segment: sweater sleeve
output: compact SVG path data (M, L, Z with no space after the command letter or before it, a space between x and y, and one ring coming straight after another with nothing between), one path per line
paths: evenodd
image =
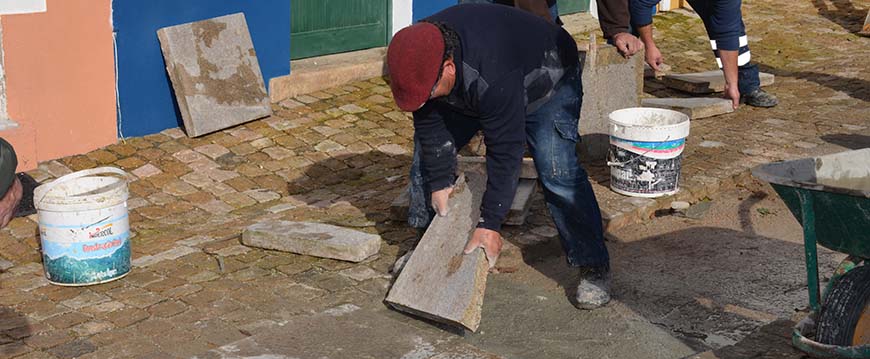
M599 22L601 28L606 39L610 39L616 34L629 31L629 19L628 0L596 0Z
M486 148L487 184L481 207L481 217L477 227L498 231L507 215L515 195L526 138L525 125L525 107L523 79L522 73L518 70L510 73L491 85L483 96L481 103L482 126Z
M423 176L431 191L435 191L453 186L455 179L456 157L457 153L452 135L448 131L438 104L434 101L429 101L424 106L413 113L415 132L415 141L420 141L422 168Z

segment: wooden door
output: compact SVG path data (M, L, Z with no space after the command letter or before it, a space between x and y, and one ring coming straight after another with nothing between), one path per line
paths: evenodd
M389 12L390 0L291 0L291 58L295 59L383 46L387 43L389 24Z

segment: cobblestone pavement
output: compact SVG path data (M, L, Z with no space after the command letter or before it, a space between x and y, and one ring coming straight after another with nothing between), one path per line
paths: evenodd
M265 329L280 327L292 319L347 307L379 308L390 281L388 267L411 246L412 231L388 218L390 203L406 185L413 129L408 114L397 111L384 79L377 78L283 101L274 106L274 116L196 139L187 138L179 128L124 141L86 154L44 163L29 173L41 182L75 171L105 165L121 167L136 176L129 186L134 270L121 280L95 286L75 288L51 286L42 274L35 216L13 220L0 234L0 357L44 358L189 357L243 340ZM610 230L649 218L676 198L694 202L748 180L748 168L766 162L870 145L870 73L867 69L870 40L850 34L859 28L869 2L821 1L784 3L772 0L749 0L743 4L754 59L777 76L775 85L767 88L782 100L778 107L766 110L744 107L732 114L694 121L684 157L682 191L674 197L655 200L625 198L607 189L608 171L602 164L587 164ZM247 248L238 243L239 231L253 222L274 218L326 222L380 234L385 242L378 256L357 264ZM656 17L661 49L676 73L716 68L700 20L681 11ZM504 236L521 245L545 241L555 232L538 195L527 225L506 228ZM448 348L413 347L407 352L462 354L484 357L491 355L465 346L459 338L431 329L426 340L442 343L461 341ZM648 96L674 95L655 81L646 82ZM393 313L395 320L425 331L417 322ZM231 355L233 348L223 347L217 355Z

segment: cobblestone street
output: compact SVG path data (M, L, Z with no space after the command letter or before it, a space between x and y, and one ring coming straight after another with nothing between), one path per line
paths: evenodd
M535 352L504 354L486 348L486 340L453 334L449 330L388 310L382 303L391 282L390 265L413 245L414 231L401 222L390 220L390 204L407 185L413 134L411 115L397 110L385 79L376 78L286 100L273 106L274 116L191 140L178 128L143 137L129 138L94 152L43 163L30 174L41 183L78 170L114 165L131 173L129 208L134 268L124 279L88 287L62 287L49 284L42 268L36 215L16 219L0 232L0 358L240 357L258 345L296 350L300 357L369 357L458 358L534 357ZM870 1L811 1L746 0L743 9L754 61L776 76L776 83L766 89L780 98L780 105L769 110L744 106L730 114L693 121L683 158L680 194L655 200L624 197L608 189L609 170L604 163L586 163L610 233L653 218L655 213L677 199L694 203L751 183L749 169L759 164L870 146L870 39L856 36ZM359 264L250 248L239 244L240 232L247 226L267 218L322 222L379 234L384 240L379 255ZM658 44L673 72L696 72L716 69L701 20L684 10L656 16ZM539 192L525 226L506 226L503 234L517 251L553 240L556 233ZM310 349L330 343L316 336L332 336L347 349L380 346L361 356ZM374 338L349 338L352 328L368 327L375 333L418 344L404 347ZM644 97L686 96L647 78ZM682 349L682 355L721 348L705 344ZM500 291L510 287L510 272L494 279ZM285 329L286 339L256 336ZM485 309L483 323L500 315ZM341 317L344 312L363 312L352 320ZM606 315L588 314L592 321L606 321ZM560 289L549 300L566 301ZM661 338L669 340L675 334L662 329ZM597 343L599 352L604 354L609 345ZM582 42L589 36L580 32L574 36ZM766 324L785 317L774 315ZM564 258L548 259L562 265ZM559 333L529 333L540 336Z

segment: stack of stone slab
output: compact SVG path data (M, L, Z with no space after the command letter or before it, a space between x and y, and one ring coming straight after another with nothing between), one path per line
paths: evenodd
M530 211L533 196L537 191L538 186L537 181L537 173L534 166L534 162L529 158L524 158L521 170L521 174L516 193L509 212L505 221L505 225L523 225ZM406 187L392 202L390 212L392 221L403 221L407 219L410 199L409 198L409 188ZM460 172L469 172L486 173L485 157L475 156L459 156L457 159L457 166Z
M691 120L715 116L727 113L734 112L731 100L723 98L699 97L691 98L648 98L641 101L641 106L669 109L681 112L688 115ZM668 87L696 95L703 95L724 91L725 83L723 72L718 70L704 72L680 74L669 74L662 76L663 83ZM774 75L767 73L759 73L761 86L767 86L774 83Z
M238 13L211 19L163 28L157 31L166 66L173 88L186 133L192 138L271 115L271 106L246 22L243 13Z
M468 171L458 180L453 195L449 200L449 214L444 217L436 216L419 242L390 290L385 301L398 310L439 322L461 327L471 331L476 331L479 325L489 265L482 250L478 249L467 255L462 252L478 222L480 211L480 205L486 184L485 175Z

